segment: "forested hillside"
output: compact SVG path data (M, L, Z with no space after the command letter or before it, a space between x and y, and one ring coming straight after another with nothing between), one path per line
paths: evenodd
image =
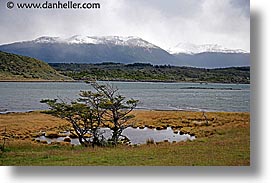
M166 65L155 65L139 63L131 64L108 63L96 64L68 64L52 63L51 66L65 75L77 80L84 80L88 79L105 80L130 81L157 81L180 82L210 82L233 83L250 83L250 67L236 67L213 69L207 69L188 67L182 67Z

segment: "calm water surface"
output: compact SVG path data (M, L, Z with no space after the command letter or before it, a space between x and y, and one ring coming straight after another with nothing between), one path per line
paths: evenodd
M131 144L146 144L147 139L153 139L155 143L156 142L161 142L165 140L169 142L173 142L173 141L177 142L181 141L194 140L196 136L191 136L187 134L180 135L179 133L174 133L170 126L167 129L163 130L149 129L146 127L143 129L136 129L131 127L127 127L123 132L122 135L126 136L129 140L130 140ZM63 142L65 137L52 138L48 138L44 136L41 136L35 139L44 140L45 140L49 143L56 141L59 142ZM103 128L102 131L105 138L110 138L112 134L111 130L107 128ZM71 139L71 144L75 144L78 145L80 144L78 139L74 138L75 139Z
M138 109L176 110L215 111L238 111L249 112L250 106L250 85L242 84L210 84L188 83L167 83L145 82L107 82L118 88L120 93L121 94L129 98L139 99ZM20 111L43 110L48 108L46 104L41 104L40 99L48 99L61 98L68 101L75 100L78 96L80 90L90 90L91 86L81 82L0 82L0 112Z

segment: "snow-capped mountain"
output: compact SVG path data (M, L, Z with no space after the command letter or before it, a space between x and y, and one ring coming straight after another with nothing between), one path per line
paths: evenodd
M211 44L197 45L189 43L179 43L173 48L169 49L169 53L173 55L176 59L182 61L185 65L190 66L197 67L210 68L238 66L249 66L250 64L250 59L249 52L239 49L231 49L225 48L220 45L215 44Z
M166 51L155 45L138 37L128 36L130 37L114 36L104 36L100 37L94 36L81 36L77 35L68 38L43 36L33 40L29 41L17 42L0 46L0 50L12 53L31 57L51 63L95 63L108 62L131 63L139 62L141 63L164 64L165 62L176 65L175 58Z
M51 44L56 43L75 44L103 44L110 45L127 46L134 47L153 48L158 48L157 46L146 41L138 37L130 36L126 37L120 36L100 36L102 37L94 36L86 36L76 35L68 38L54 37L49 37L45 36L37 38L38 39L33 40L33 42L38 43L49 43Z
M176 47L170 48L169 48L168 52L171 54L181 54L179 53L192 55L196 54L209 52L207 53L248 53L247 51L239 49L229 49L217 44L209 44L197 45L189 43L180 43L175 46Z
M209 44L203 45L185 44L181 43L170 49L169 52L149 42L138 37L128 36L129 37L115 36L104 36L100 37L94 36L81 36L77 35L68 38L43 36L33 40L0 45L0 50L6 52L32 57L49 63L91 63L114 62L127 64L130 63L150 63L154 65L167 65L188 66L206 68L231 67L234 66L250 66L250 54L242 50L236 50L223 48L222 46Z

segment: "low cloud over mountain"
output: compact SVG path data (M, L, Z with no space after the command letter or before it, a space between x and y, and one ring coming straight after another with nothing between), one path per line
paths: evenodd
M249 53L241 50L235 50L223 48L217 45L199 45L201 46L187 45L180 44L173 48L172 48L167 51L149 42L138 37L104 36L105 37L87 36L74 36L69 38L51 37L41 37L34 40L1 45L0 50L8 52L32 57L51 63L96 63L107 62L130 63L150 63L156 65L169 65L188 66L210 68L237 66L250 66Z

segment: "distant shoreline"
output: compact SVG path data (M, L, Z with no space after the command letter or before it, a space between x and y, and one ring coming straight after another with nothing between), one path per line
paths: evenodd
M204 113L202 112L209 113L246 113L250 114L250 111L224 111L200 110L180 109L178 110L174 109L168 110L170 109L147 109L142 108L138 109L134 109L133 112L135 111L138 112L171 112L185 112L190 113L188 112L195 113ZM37 112L41 113L49 110L29 110L27 111L0 111L0 115L15 114L33 113Z
M0 82L80 82L82 81L72 80L0 80Z
M109 82L133 82L133 83L137 82L141 82L145 83L147 82L164 83L190 83L205 84L234 84L236 85L241 84L245 84L249 85L251 83L230 83L212 82L207 82L189 81L162 81L156 80L158 81L152 80L133 80L98 80L100 83L100 81ZM42 82L67 82L78 83L85 82L85 80L1 80L0 78L0 82Z

